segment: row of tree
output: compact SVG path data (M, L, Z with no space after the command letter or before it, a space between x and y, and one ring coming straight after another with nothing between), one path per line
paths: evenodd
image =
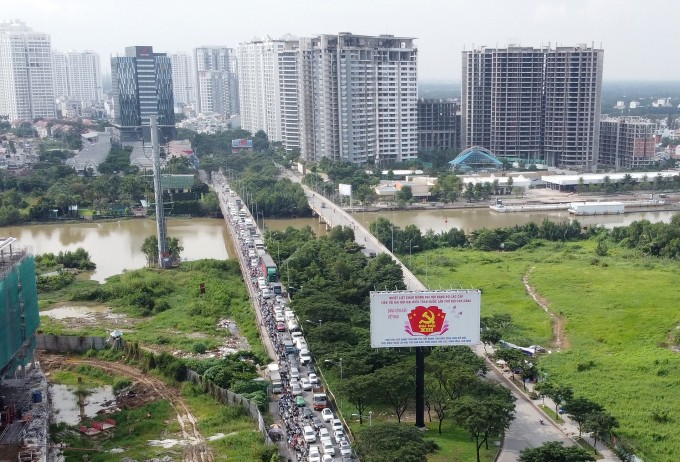
M494 229L482 228L467 234L462 230L455 228L435 234L430 228L424 235L416 225L409 225L402 229L383 217L370 224L369 228L373 235L387 248L398 254L415 253L431 249L451 247L456 248L469 247L485 251L500 250L515 250L525 246L535 239L542 239L552 241L573 241L585 239L599 232L601 228L593 227L584 233L578 221L574 220L570 222L555 222L545 219L540 225L533 222L527 224Z

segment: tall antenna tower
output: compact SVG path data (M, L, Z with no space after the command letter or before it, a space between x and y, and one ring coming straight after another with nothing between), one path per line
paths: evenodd
M166 227L164 212L162 187L161 180L160 153L160 148L158 138L158 132L157 115L150 116L151 135L151 139L153 159L153 169L156 217L158 248L158 264L160 268L166 268L171 266L171 262L169 258Z

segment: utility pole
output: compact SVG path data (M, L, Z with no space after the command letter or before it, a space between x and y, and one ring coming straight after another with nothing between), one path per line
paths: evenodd
M153 159L154 183L154 189L156 205L156 219L158 247L158 264L161 269L166 267L164 259L168 257L168 251L165 219L164 214L163 198L161 178L160 159L160 150L158 138L158 131L157 116L153 114L150 118L150 128Z

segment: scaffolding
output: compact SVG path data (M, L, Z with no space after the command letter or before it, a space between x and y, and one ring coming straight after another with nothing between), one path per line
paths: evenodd
M0 238L0 377L18 365L26 365L31 359L33 350L35 346L35 333L39 325L39 313L34 258L26 249L17 247L15 238Z

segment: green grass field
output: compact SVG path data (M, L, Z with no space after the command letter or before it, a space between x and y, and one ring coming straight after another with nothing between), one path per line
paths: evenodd
M617 434L636 448L636 453L647 462L674 462L680 450L680 434L676 431L680 412L680 357L668 348L669 338L680 322L677 305L680 300L677 288L680 267L676 261L637 256L629 251L612 246L608 256L596 257L594 241L567 244L547 243L508 253L449 249L426 252L413 257L415 270L421 280L433 288L482 288L482 316L504 312L511 313L518 328L508 340L527 344L536 343L551 348L552 332L549 318L525 291L521 277L534 267L528 282L549 302L551 311L565 317L569 349L546 356L540 360L540 366L554 382L570 385L578 396L584 396L599 402L621 422Z

